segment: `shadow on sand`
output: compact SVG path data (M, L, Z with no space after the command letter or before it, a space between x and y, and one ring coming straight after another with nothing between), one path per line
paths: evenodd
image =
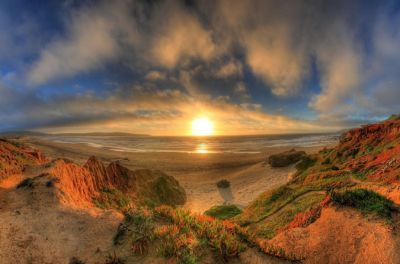
M233 203L234 199L234 197L232 191L230 187L226 188L218 188L219 193L224 200L224 204L226 204Z

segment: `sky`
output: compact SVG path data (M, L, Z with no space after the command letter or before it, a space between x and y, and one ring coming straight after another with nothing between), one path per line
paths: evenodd
M400 112L400 51L400 1L259 0L140 1L130 0L101 1L1 0L0 8L0 131L31 130L54 133L63 132L126 132L156 135L189 135L192 119L207 117L212 120L216 135L300 133L326 132L335 131L383 119L391 114Z

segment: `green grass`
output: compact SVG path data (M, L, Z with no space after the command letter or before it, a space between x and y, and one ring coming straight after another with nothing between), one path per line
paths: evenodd
M372 191L364 189L354 189L338 192L332 192L331 195L332 201L336 204L342 206L347 206L355 208L365 214L372 214L386 219L390 219L395 207L392 201L381 195Z
M318 193L310 193L310 194L300 198L296 200L289 204L270 218L265 219L257 225L254 226L254 231L258 235L268 239L272 238L276 235L278 231L284 227L292 221L299 212L304 212L312 207L316 206L324 199L325 195Z
M297 170L297 174L300 174L306 170L311 167L316 163L317 159L317 158L309 156L304 156L301 161L295 166L298 171Z
M95 198L93 201L96 206L102 209L115 209L119 210L123 212L128 211L132 204L132 202L131 198L127 196L121 191L117 189L111 188L106 188L101 191L100 197Z
M360 171L356 171L351 174L355 177L355 178L359 180L364 181L368 179L367 174L368 173Z
M291 203L299 197L313 191L327 191L336 188L350 187L354 185L350 178L350 174L348 173L341 174L314 180L307 184L293 182L275 189L275 190L266 192L261 195L253 202L239 215L236 218L241 225L247 225L253 222L257 222L267 217L286 205Z
M229 219L241 213L242 212L237 206L233 205L222 205L220 206L214 206L203 213L206 215L208 215L218 219L223 219L221 220Z
M148 190L142 190L141 195L143 202L141 203L149 207L155 207L159 205L164 204L172 206L179 204L183 204L186 200L186 194L183 188L179 187L177 183L175 184L172 179L170 179L165 176L160 176L154 181Z

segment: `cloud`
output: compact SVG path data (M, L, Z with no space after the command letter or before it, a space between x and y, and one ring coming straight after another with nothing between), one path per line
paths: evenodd
M151 47L152 62L168 68L174 67L183 62L184 63L189 59L195 58L207 61L213 58L216 51L215 45L212 39L211 32L205 29L196 15L192 13L190 9L186 9L176 1L165 1L154 11L153 32Z
M300 0L289 4L274 0L233 1L141 1L128 0L124 1L89 1L81 5L67 5L64 13L65 27L53 36L50 30L31 45L19 45L17 39L32 40L32 35L41 35L36 24L24 23L13 32L8 29L0 38L0 58L5 58L8 49L24 64L32 58L36 58L27 71L26 66L0 72L6 85L16 84L23 71L27 77L25 87L0 88L1 96L16 98L8 101L0 99L3 109L13 115L3 117L22 126L40 127L34 123L49 127L88 122L111 122L113 117L121 124L132 118L145 126L147 118L159 119L157 127L168 118L184 121L197 111L205 111L241 130L248 126L249 131L271 131L286 126L288 130L338 128L372 117L380 117L400 110L394 99L398 94L400 57L398 50L400 35L397 28L400 18L389 3L365 5L363 1L336 1ZM49 92L48 83L59 80L70 80L84 73L93 78L112 80L113 84L106 87L81 87L78 94L73 88L68 92ZM295 101L303 112L312 112L306 119L316 119L314 122L267 114L268 105L256 106L265 97L267 103L275 99L283 110ZM0 29L14 28L7 19L3 21L4 14L0 12ZM36 86L36 90L30 92L24 88L30 85ZM262 88L266 93L258 98L249 95L260 94ZM27 106L23 103L28 97L33 98ZM10 102L14 102L17 110L12 110ZM95 73L100 69L108 69L100 74ZM12 46L27 50L22 52ZM7 79L7 72L14 75ZM272 121L271 129L266 125Z
M320 113L326 115L341 115L349 113L352 109L350 105L349 99L360 94L361 88L361 73L362 55L359 51L360 49L358 43L351 33L346 30L346 26L339 22L330 27L323 39L319 43L316 48L317 61L318 69L320 73L322 92L312 98L310 105Z
M39 85L60 78L70 77L80 73L103 67L106 62L116 58L121 51L119 41L125 37L125 40L135 38L134 20L127 19L126 6L120 2L113 5L104 5L94 8L84 8L81 10L73 12L66 22L67 32L65 36L59 37L52 41L40 54L38 61L32 66L31 70L28 74L28 81L35 85ZM128 32L131 36L127 37Z
M13 124L2 129L36 129L49 132L58 132L97 131L100 125L103 131L113 131L122 130L130 132L159 135L185 135L190 132L191 120L200 115L207 115L214 121L219 134L244 134L277 133L283 129L287 132L325 131L333 127L323 126L311 122L293 119L284 116L267 114L263 112L261 105L249 103L238 104L231 102L229 98L220 99L207 96L193 97L184 92L177 90L160 90L138 86L127 89L115 89L106 96L99 96L92 92L88 92L78 95L55 95L49 98L32 97L32 94L21 94L4 86L0 86L0 92L9 96L6 105L0 100L1 110L0 117L4 124ZM17 112L13 104L21 105ZM25 104L20 103L23 101L30 102Z
M219 78L228 78L233 76L235 77L239 77L243 76L243 67L240 61L236 60L229 60L229 61L221 65L219 69L215 72L215 76Z
M308 56L306 48L306 39L301 38L302 27L305 27L302 15L307 10L302 5L295 3L289 7L285 5L279 4L275 1L256 1L220 1L218 7L210 11L214 13L214 27L217 28L217 32L224 36L224 32L228 32L226 43L233 43L230 45L235 46L239 45L244 51L245 60L253 73L268 85L273 93L278 96L284 96L293 95L300 90L303 79L307 77L308 71Z
M165 80L167 77L167 75L163 72L158 71L154 70L149 72L148 72L145 77L145 79L150 81Z

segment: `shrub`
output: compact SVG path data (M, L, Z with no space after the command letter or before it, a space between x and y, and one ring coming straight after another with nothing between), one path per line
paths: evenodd
M356 189L352 190L347 190L343 192L331 192L330 196L333 202L338 205L354 207L364 213L369 214L374 214L381 217L386 218L391 218L391 214L394 210L394 206L393 202L385 197L378 194L372 191L364 189Z
M241 213L242 212L237 206L233 205L222 205L220 206L214 206L203 213L206 215L208 215L218 219L223 219L221 220L229 219Z
M298 171L298 173L300 173L306 170L310 167L311 167L315 164L317 160L316 159L311 157L312 156L304 156L299 163L295 166Z
M228 180L224 179L219 181L218 181L216 185L217 185L218 188L229 188L230 186L230 182Z
M121 244L123 239L127 236L128 230L133 232L129 232L133 252L138 255L141 255L147 252L147 250L151 242L154 238L154 222L152 217L152 213L145 209L132 209L126 213L125 219L125 223L120 225L118 229L117 233L114 238L114 245Z

